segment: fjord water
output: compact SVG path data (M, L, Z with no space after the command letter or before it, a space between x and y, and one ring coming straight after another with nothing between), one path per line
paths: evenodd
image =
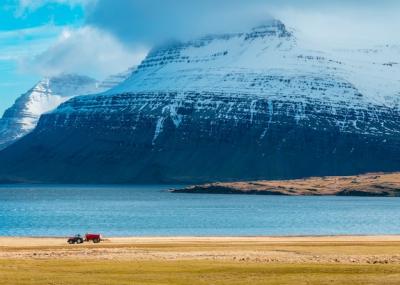
M166 191L174 186L163 185L145 186L46 186L17 185L19 186L0 186L0 236L61 236L89 232L99 232L107 236L230 236L279 235L323 235L346 234L400 234L400 198L331 197L294 197L272 196L218 195L188 194L174 194Z

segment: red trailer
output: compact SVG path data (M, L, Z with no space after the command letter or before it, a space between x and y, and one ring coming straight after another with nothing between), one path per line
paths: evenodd
M100 234L85 234L85 240L86 242L93 241L93 243L99 243L102 239Z

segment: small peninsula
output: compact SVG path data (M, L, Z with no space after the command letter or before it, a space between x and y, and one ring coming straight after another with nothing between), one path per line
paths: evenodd
M259 195L274 195L297 196L360 196L383 197L400 197L400 173L374 173L354 176L314 177L310 178L291 180L261 181L233 182L222 183L222 182L191 186L181 189L172 189L171 192L176 193L211 194L236 194Z

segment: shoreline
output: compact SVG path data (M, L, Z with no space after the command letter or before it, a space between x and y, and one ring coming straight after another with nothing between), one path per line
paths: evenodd
M288 235L208 235L210 236L202 235L170 235L138 236L133 235L131 236L128 235L124 236L106 236L106 238L113 239L243 239L250 238L248 239L259 238L271 239L278 238L288 239L297 238L348 238L346 237L355 238L362 238L366 237L370 238L389 237L398 237L400 240L400 233L398 234L328 234L314 235L310 234ZM45 236L47 235L39 236L34 235L30 236L27 235L17 236L0 235L0 239L19 239L23 238L32 239L57 239L66 238L70 236Z
M280 244L295 244L299 245L308 244L340 244L355 243L359 244L378 243L399 243L400 247L400 235L300 235L296 236L167 236L169 237L159 236L135 237L136 236L114 237L103 236L103 241L97 245L91 242L87 242L81 245L67 245L67 237L32 237L16 236L14 237L0 236L0 259L1 257L1 250L10 248L18 249L64 247L67 249L73 249L87 247L114 247L142 245L157 246L162 244L166 246L170 245L191 244L218 245L225 244L233 246L243 244L263 244L267 245Z
M227 235L215 236L145 236L103 236L103 240L114 241L165 241L200 240L212 241L227 240L260 240L267 241L286 240L290 241L309 240L317 241L318 240L361 240L359 241L366 240L368 241L373 240L387 240L400 241L400 234L341 234L337 235L322 234L320 235L267 235L231 236ZM0 247L2 242L5 242L15 240L66 240L69 236L0 236Z

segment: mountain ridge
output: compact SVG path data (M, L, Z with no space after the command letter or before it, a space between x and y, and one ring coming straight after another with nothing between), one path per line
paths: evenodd
M6 178L11 176L44 182L83 183L184 183L222 181L298 178L312 176L358 174L368 172L400 170L400 113L399 109L400 83L395 75L400 70L398 65L384 65L388 62L397 62L400 54L396 49L383 48L378 52L371 53L363 51L321 51L310 49L284 27L283 23L276 21L245 33L205 37L191 42L170 44L153 49L127 80L103 93L74 98L62 104L55 110L42 116L35 131L0 154L0 161L12 166L8 169L0 168L0 177ZM21 161L35 165L29 170L23 169Z
M6 147L30 132L35 128L41 115L54 109L63 103L76 96L81 95L86 95L103 92L111 88L125 80L134 70L134 67L128 70L119 74L109 76L104 80L100 82L87 76L75 74L70 74L64 73L57 76L45 77L37 83L29 90L16 99L15 103L9 108L5 112L3 116L0 120L0 150Z
M11 107L6 110L3 116L0 120L0 149L4 148L33 130L37 123L41 114L50 111L77 94L92 93L98 91L97 86L97 81L90 77L73 74L62 74L62 75L51 77L47 77L41 80L25 93L20 96Z

